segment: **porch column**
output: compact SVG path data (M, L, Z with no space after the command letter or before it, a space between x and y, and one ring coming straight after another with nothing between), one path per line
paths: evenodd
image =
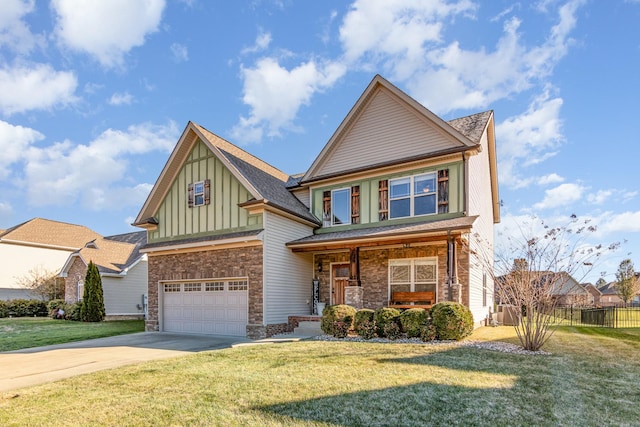
M363 290L361 286L360 276L359 253L359 247L350 248L350 270L349 285L345 289L345 303L359 309L363 308Z

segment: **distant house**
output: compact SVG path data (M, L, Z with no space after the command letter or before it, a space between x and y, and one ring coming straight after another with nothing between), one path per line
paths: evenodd
M31 291L20 284L20 279L28 276L30 271L37 270L57 274L72 253L83 247L87 242L99 238L99 234L83 226L39 218L35 218L5 230L0 235L0 299L6 300L11 299L37 297Z
M558 306L590 306L594 305L595 299L593 293L589 291L585 285L581 284L577 281L567 272L531 271L525 268L526 280L530 280L539 289L545 291L541 295L552 298ZM515 274L513 272L497 278L496 283L496 300L498 304L509 303L499 299L499 293L497 289L501 283L508 283L510 275ZM516 260L516 265L518 264L518 260Z
M616 287L616 282L610 282L597 289L602 293L601 300L601 305L606 306L622 305L625 303L620 296ZM640 295L636 295L631 301L631 303L636 304L640 304Z
M119 235L97 238L88 242L80 249L70 254L60 273L65 283L65 301L74 302L81 300L84 292L84 280L89 260L96 264L101 277L106 314L107 318L140 318L144 316L146 307L147 277L147 255L139 252L140 247L146 244L146 232L135 232Z
M479 235L489 251L493 251L493 225L500 220L493 111L486 111L446 122L380 76L376 75L307 171L297 175L288 175L193 122L188 123L133 225L147 229L148 242L141 250L149 255L147 330L237 335L259 338L290 330L292 316L308 316L318 311L316 303L350 305L375 309L390 304L396 292L428 292L433 302L456 301L470 307L477 325L486 319L493 305L493 284L490 275L472 259L477 248L469 247L467 235Z
M588 283L584 285L585 289L593 296L593 303L596 307L601 305L602 292L594 285L590 283Z

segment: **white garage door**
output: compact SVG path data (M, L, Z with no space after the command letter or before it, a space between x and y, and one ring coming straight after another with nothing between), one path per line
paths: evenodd
M162 287L163 293L163 330L167 332L176 332L241 336L246 336L246 327L248 320L248 281L244 279L225 280L181 283L164 283Z

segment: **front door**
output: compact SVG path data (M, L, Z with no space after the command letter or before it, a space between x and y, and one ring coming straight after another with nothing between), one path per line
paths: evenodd
M331 304L335 305L338 304L345 304L345 289L348 285L349 279L349 264L332 264L332 300Z

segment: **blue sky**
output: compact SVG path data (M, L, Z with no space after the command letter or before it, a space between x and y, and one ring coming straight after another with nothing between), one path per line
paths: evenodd
M445 0L294 1L114 0L99 2L68 0L41 1L3 0L0 10L0 230L37 217L85 225L106 236L136 230L131 225L187 122L192 120L288 173L304 172L376 73L383 76L446 120L490 109L495 110L502 222L497 228L499 235L512 233L533 214L553 225L575 214L599 228L589 243L625 241L621 249L595 268L611 280L620 260L630 256L640 270L640 197L638 186L640 67L640 1L543 0L536 2Z

